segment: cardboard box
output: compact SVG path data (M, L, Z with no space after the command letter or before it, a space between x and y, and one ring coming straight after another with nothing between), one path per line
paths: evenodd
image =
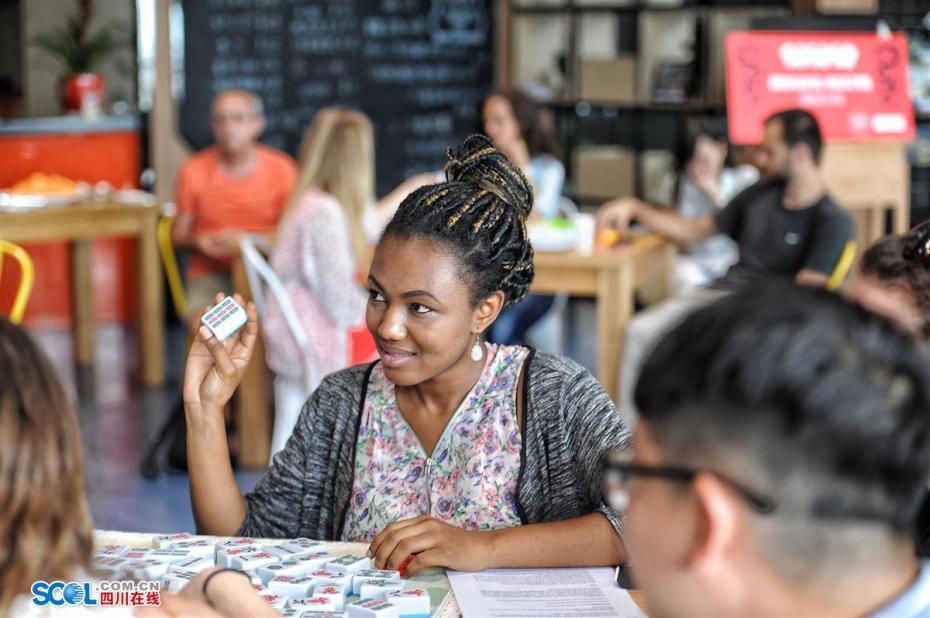
M612 146L588 146L577 148L573 154L573 170L575 190L578 196L588 198L601 198L605 199L634 194L635 153L628 149Z
M627 104L635 103L635 87L636 61L634 56L621 57L605 59L585 58L580 59L580 98L588 101Z
M879 12L878 0L816 0L816 7L818 12L828 14L869 14Z

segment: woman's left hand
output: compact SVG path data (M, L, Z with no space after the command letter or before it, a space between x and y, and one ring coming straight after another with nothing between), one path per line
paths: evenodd
M372 542L368 554L373 558L374 568L397 570L403 565L402 576L411 576L427 567L441 567L464 571L478 571L491 567L491 541L495 533L488 531L469 531L458 528L426 515L411 519L399 521L385 528Z

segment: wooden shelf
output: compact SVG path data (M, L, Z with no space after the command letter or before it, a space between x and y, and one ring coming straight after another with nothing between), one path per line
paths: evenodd
M582 99L558 98L560 99L539 100L540 104L551 108L564 109L571 109L582 103L587 103L594 109L614 108L619 111L630 112L659 112L708 113L725 112L726 106L722 103L717 104L696 102L670 103L655 102L635 103L628 103L597 101L591 101Z
M665 12L723 10L745 10L765 8L790 8L790 3L784 0L770 0L761 2L741 1L737 2L703 3L687 2L677 5L653 5L640 2L624 3L607 3L592 5L577 5L573 4L559 5L511 5L510 10L513 16L530 15L562 15L592 13L628 13L651 12Z

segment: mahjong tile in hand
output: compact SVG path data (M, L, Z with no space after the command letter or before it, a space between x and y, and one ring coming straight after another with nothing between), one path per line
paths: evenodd
M201 320L203 324L207 326L220 341L224 340L246 324L247 320L247 316L245 310L237 303L232 298L227 296L216 305L204 314Z
M377 599L384 600L387 593L403 590L405 586L404 582L400 580L394 580L376 579L361 584L360 589L360 597L363 599Z
M306 597L311 596L316 582L313 577L305 576L279 575L269 581L267 585L268 590L273 593L292 598Z
M304 611L299 614L300 618L346 618L346 614L343 612L309 611Z
M291 599L289 602L289 607L306 610L315 611L326 611L331 612L338 611L334 600L330 598L318 597L313 597L298 599Z
M356 601L347 605L346 607L348 618L399 618L399 614L396 607L384 601L375 599L368 599Z
M399 614L403 616L409 615L424 616L429 616L431 608L431 602L429 594L427 590L423 588L414 588L398 591L388 592L384 600L397 608Z
M352 555L347 555L327 563L326 568L347 573L354 574L364 570L371 570L371 558Z
M352 593L357 596L360 595L360 587L363 582L379 579L400 579L400 574L398 571L388 570L365 570L354 574Z

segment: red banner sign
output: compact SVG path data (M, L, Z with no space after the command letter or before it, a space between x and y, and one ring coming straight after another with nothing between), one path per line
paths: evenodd
M790 108L806 108L817 117L826 140L909 140L915 136L913 107L908 92L908 54L906 38L902 35L884 37L867 33L765 32L737 32L726 37L727 100L730 137L734 143L753 144L761 141L765 119L773 113Z

